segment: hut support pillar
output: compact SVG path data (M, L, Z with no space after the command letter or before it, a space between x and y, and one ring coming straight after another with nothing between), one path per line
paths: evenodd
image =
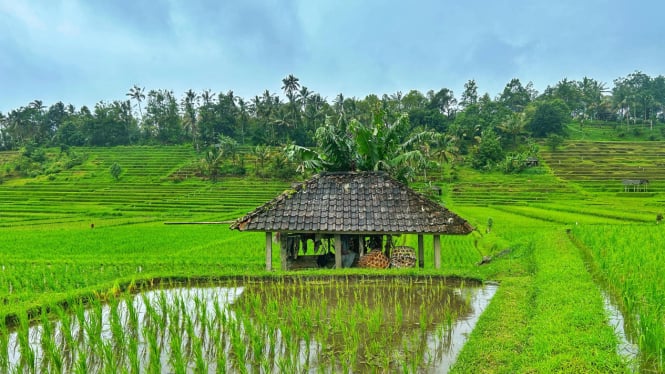
M266 232L265 238L266 242L266 270L268 271L272 271L272 232Z
M342 268L342 246L341 235L337 234L335 236L334 234L335 250L335 267L339 269L340 268Z
M433 236L434 246L434 259L435 267L436 269L440 269L441 263L441 250L440 235L435 235Z
M287 237L286 233L283 232L279 234L280 250L281 270L288 270L288 265L287 244Z
M364 237L361 235L359 235L358 238L358 243L359 255L360 257L364 255Z
M419 268L424 268L424 238L422 234L418 234L418 263Z

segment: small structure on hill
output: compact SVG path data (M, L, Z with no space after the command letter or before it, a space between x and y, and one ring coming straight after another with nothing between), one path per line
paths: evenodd
M622 183L624 187L624 192L647 192L648 188L649 181L645 179L623 179Z
M535 167L539 166L539 159L535 157L529 157L524 161L526 167Z
M334 251L334 263L337 268L342 267L342 253L349 250L355 251L359 257L365 255L365 249L389 251L392 236L407 234L418 234L418 265L424 267L424 235L433 235L434 265L439 269L441 262L441 250L440 235L466 235L475 229L464 219L432 200L416 192L382 172L330 172L319 174L304 182L296 185L233 223L229 228L241 231L261 231L266 233L266 269L272 270L272 249L273 233L279 234L282 268L287 271L298 256L318 258L327 241L330 257ZM300 252L307 254L307 240L314 241L313 253L318 256L301 256ZM388 238L384 246L384 237Z

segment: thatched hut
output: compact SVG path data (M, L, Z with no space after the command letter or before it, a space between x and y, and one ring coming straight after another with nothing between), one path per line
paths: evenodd
M423 267L424 235L433 235L434 265L439 269L441 262L440 235L465 235L473 231L473 227L465 220L436 202L416 192L382 172L330 172L317 175L285 192L234 222L229 228L243 231L266 232L266 269L272 270L272 245L273 233L280 233L282 268L287 269L288 256L295 254L287 252L289 238L331 238L334 242L335 267L342 267L342 237L357 238L357 247L362 255L367 243L365 239L406 234L418 234L418 264Z

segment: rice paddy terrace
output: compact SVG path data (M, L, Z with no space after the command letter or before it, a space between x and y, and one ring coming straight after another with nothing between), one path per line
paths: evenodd
M521 174L508 176L502 174L490 173L475 174L463 171L450 192L454 201L466 205L491 205L543 203L572 200L588 200L600 194L609 194L626 197L650 197L665 191L665 142L595 142L575 141L567 143L565 147L554 152L547 150L541 150L542 161L546 166L529 169ZM627 179L634 180L648 180L648 185L639 187L640 191L635 191L633 186L624 186L622 182Z
M600 292L579 252L584 249L619 299L642 308L633 312L640 323L655 321L639 331L640 349L656 358L661 373L665 354L662 324L662 255L656 244L662 242L663 226L652 221L662 209L663 176L658 172L661 143L609 143L575 141L556 152L542 152L542 165L515 176L459 169L459 179L451 183L440 177L434 179L444 187L442 199L480 230L467 237L449 236L442 238L448 250L444 260L445 274L500 281L501 285L487 308L457 361L454 372L624 372L625 364L615 351L612 330L606 323ZM124 284L166 275L175 279L215 279L230 275L264 275L264 237L202 225L164 226L163 221L218 221L237 218L288 188L288 182L254 178L221 178L216 184L196 176L199 157L190 147L156 147L77 148L73 151L86 155L79 165L31 178L17 178L6 170L19 158L19 153L0 152L0 223L3 263L0 280L0 316L21 316L41 305L59 305L66 298L116 295ZM648 192L624 192L622 179L649 179ZM19 347L29 347L29 320L26 314L18 334ZM91 357L116 358L105 342L92 349ZM116 182L108 169L116 162L123 172ZM483 255L496 255L491 263L477 266ZM494 221L491 233L483 227L489 216ZM10 365L2 355L0 349L0 371ZM250 347L250 340L238 339L237 347ZM56 362L61 355L54 350L48 351ZM298 336L302 323L298 323L293 336ZM430 267L424 274L440 274ZM291 302L286 307L299 308L300 304ZM85 226L103 221L92 230ZM9 346L0 338L0 348ZM53 317L41 313L42 320Z
M159 147L135 146L107 148L78 148L74 150L86 156L82 164L59 172L34 178L6 178L0 186L0 213L3 225L90 220L105 218L163 221L170 220L227 220L236 218L274 197L289 186L286 182L248 178L221 178L215 184L195 176L199 155L189 146ZM623 212L608 213L607 200L598 196L611 196L611 201L658 196L665 188L662 157L665 153L662 142L595 142L573 141L557 152L541 151L544 166L529 169L521 174L481 173L460 169L458 180L448 184L444 179L444 203L470 207L487 207L522 216L528 214L540 219L578 221L573 217L581 213L612 220L630 219L637 222L651 220L656 207L633 211L630 218ZM647 192L624 192L623 179L649 179ZM4 169L19 156L18 152L0 152L0 162ZM113 163L118 163L123 171L120 179L115 182L108 169ZM253 162L246 155L246 165ZM556 211L557 218L552 218L551 211ZM561 218L567 213L571 218Z
M221 178L216 184L197 177L194 171L199 158L191 147L179 146L175 147L126 147L104 148L77 148L76 152L84 154L85 160L81 165L46 176L5 180L0 186L0 213L3 225L84 220L91 220L99 217L147 220L181 219L186 220L225 220L234 218L269 200L288 186L286 182L272 181L260 181L250 178ZM122 174L119 180L115 181L108 170L114 162L122 167ZM17 157L17 153L0 153L0 159L4 164ZM255 188L259 183L262 188Z
M626 179L637 180L648 180L649 182L645 192L654 193L665 193L665 142L587 142L579 141L567 143L564 148L555 152L543 152L544 159L551 169L556 177L574 184L589 192L596 193L623 193L625 188L621 182ZM641 196L629 187L626 196Z

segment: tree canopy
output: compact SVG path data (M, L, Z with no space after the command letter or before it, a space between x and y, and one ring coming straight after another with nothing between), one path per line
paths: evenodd
M415 90L379 95L372 93L363 98L349 97L342 92L329 100L306 86L292 73L280 81L284 97L268 90L249 98L237 97L232 90L217 93L209 89L198 92L190 89L179 95L167 89L148 89L136 84L121 99L78 108L60 101L49 106L38 99L0 116L0 150L16 150L29 146L101 146L190 143L197 151L208 152L222 136L234 139L241 146L282 146L289 144L311 149L317 146L322 158L320 167L349 169L362 168L398 169L388 161L393 160L397 149L402 153L402 162L415 167L417 147L408 147L407 139L414 134L435 133L460 155L470 159L488 133L494 135L503 149L514 151L526 147L530 138L544 138L551 134L565 135L564 130L571 121L608 121L627 125L665 123L665 77L661 75L655 77L636 71L609 84L587 77L577 81L565 78L538 94L530 82L524 83L518 78L513 78L496 98L480 93L476 80L468 80L458 100L453 91L445 87L422 92ZM356 153L348 153L352 139Z

